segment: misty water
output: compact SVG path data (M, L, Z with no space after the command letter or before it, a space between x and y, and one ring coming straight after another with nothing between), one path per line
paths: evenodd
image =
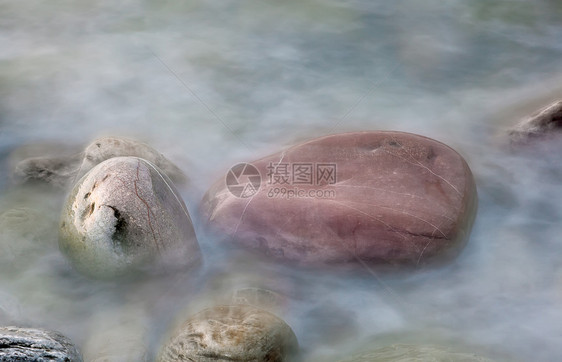
M562 6L555 0L402 1L334 0L268 1L77 1L55 0L47 2L0 0L0 324L56 329L71 338L87 359L107 356L116 361L154 359L168 332L185 317L205 307L223 303L239 288L267 288L279 294L276 311L294 330L306 361L333 361L363 350L398 343L431 344L501 360L518 361L562 361L562 225L562 166L559 157L510 152L506 146L505 131L522 117L562 96ZM197 215L198 205L207 188L234 164L262 157L299 141L327 134L359 130L397 130L421 134L448 144L465 157L477 180L480 207L470 240L461 255L447 266L400 275L379 275L363 269L342 273L297 268L225 249L202 229ZM65 191L38 184L16 185L10 175L16 162L27 155L75 153L96 137L106 135L126 136L148 142L188 173L191 183L178 187L193 218L205 261L201 270L152 279L102 283L78 275L59 252L57 242L58 224Z

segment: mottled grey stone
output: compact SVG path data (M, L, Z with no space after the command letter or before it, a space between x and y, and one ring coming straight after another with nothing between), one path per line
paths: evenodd
M38 329L34 329L13 327L0 327L0 361L13 362L21 361L29 362L34 361L41 362L45 361L70 362L81 362L82 358L76 348L68 338L56 332Z
M219 306L207 309L197 314L182 325L162 350L158 361L163 362L195 361L202 362L225 361L269 362L290 361L298 351L298 343L292 330L284 321L270 313L251 306L238 305L234 306Z
M101 278L107 278L134 270L156 267L168 270L181 266L191 266L200 260L200 251L189 214L181 197L168 177L152 163L136 157L116 157L103 162L96 166L78 182L70 193L63 209L60 227L59 247L77 269L85 274Z
M61 156L59 157L33 157L23 160L17 164L14 173L15 180L19 182L36 181L45 182L57 187L63 188L69 185L77 175L80 163L80 156Z

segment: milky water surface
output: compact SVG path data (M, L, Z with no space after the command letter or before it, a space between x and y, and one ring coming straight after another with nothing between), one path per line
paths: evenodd
M0 323L57 329L69 336L89 358L98 354L118 356L130 351L132 360L153 359L166 333L186 315L224 300L238 287L267 287L284 296L276 312L293 327L308 361L332 360L363 349L397 343L429 343L507 360L553 361L562 359L562 284L561 169L560 158L510 154L502 145L504 131L524 115L562 95L562 6L555 1L312 1L132 1L0 1L0 223ZM331 273L291 268L224 250L201 229L196 210L205 190L233 164L259 158L295 142L330 133L378 129L419 133L449 144L467 159L476 177L480 201L477 219L469 243L459 258L448 266L404 276L383 276L364 270L354 273ZM76 274L57 250L57 223L65 192L37 185L15 186L9 173L25 145L48 144L72 152L99 135L120 135L144 140L173 160L190 176L191 184L179 188L193 217L206 262L201 271L164 278L116 283L91 281Z

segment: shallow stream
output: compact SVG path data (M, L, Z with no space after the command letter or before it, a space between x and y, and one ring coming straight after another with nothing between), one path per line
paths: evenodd
M74 341L87 359L107 355L119 360L153 360L168 330L185 315L227 299L237 288L264 287L283 295L277 311L295 331L306 361L333 361L364 349L399 343L435 344L496 359L514 361L562 361L562 187L561 157L509 153L503 136L509 126L562 94L562 4L556 0L398 1L367 0L235 1L226 0L192 1L26 1L0 0L0 325L19 325L59 330ZM398 276L379 275L366 270L341 274L293 268L228 252L202 230L196 211L205 190L234 164L259 158L299 141L331 133L380 129L419 133L450 145L466 158L476 178L479 195L479 213L469 243L458 259L444 267ZM163 278L119 283L93 281L76 274L57 249L57 226L65 192L38 185L14 185L9 171L33 144L69 154L101 135L120 135L144 140L185 170L192 181L179 189L192 216L206 262L201 271Z

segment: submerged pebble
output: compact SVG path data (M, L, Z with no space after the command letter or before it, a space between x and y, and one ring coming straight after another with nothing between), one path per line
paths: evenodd
M562 100L558 100L525 119L509 130L509 134L512 145L517 146L528 145L538 140L547 141L554 139L561 140L562 138Z
M289 361L294 357L298 350L298 343L292 330L284 321L272 314L252 306L241 305L233 306L219 306L207 309L195 315L182 325L162 350L159 358L160 362L196 361L201 362L224 361L266 361L270 362Z
M185 182L187 178L183 172L163 155L147 144L131 139L115 137L102 137L95 140L85 147L84 151L70 155L52 155L26 158L18 163L15 168L14 175L16 179L22 181L35 180L61 187L70 186L94 167L104 161L112 158L129 156L142 158L156 165L171 179L175 182Z
M187 209L179 194L167 176L150 162L136 157L116 157L103 162L95 167L78 182L68 196L63 210L60 228L59 247L77 269L85 274L96 277L106 278L126 273L133 270L150 268L154 265L167 269L183 266L191 266L200 260L200 250Z
M28 361L81 362L82 358L76 348L68 338L56 332L39 329L22 328L14 327L0 327L0 361Z
M261 252L279 259L293 260L306 264L354 262L380 264L419 265L433 259L449 259L457 255L467 241L477 209L477 196L475 184L471 171L465 160L451 148L439 142L422 136L399 132L360 132L328 136L312 140L250 163L242 169L237 166L230 171L226 179L219 180L205 195L201 208L203 219L223 239Z

